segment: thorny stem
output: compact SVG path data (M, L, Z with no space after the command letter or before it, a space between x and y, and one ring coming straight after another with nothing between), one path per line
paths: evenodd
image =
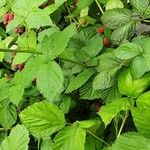
M40 55L43 55L42 52L30 50L31 51L27 50L23 50L15 49L16 50L8 49L4 49L0 48L0 52L11 52L24 53L28 53ZM74 64L80 65L84 67L84 64L76 61L65 58L63 58L59 56L58 58L68 62L70 62Z
M121 134L123 128L128 117L128 111L126 111L125 114L125 116L123 120L120 128L118 133L117 138L118 139Z
M100 4L97 0L95 0L96 3L98 7L102 14L104 14L104 12Z

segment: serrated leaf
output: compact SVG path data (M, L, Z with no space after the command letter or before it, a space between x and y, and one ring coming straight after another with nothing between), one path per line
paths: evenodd
M61 106L59 106L64 113L65 114L69 112L69 110L71 103L71 98L67 96L64 96L60 105Z
M112 29L116 29L129 21L131 17L131 11L127 9L121 8L115 8L113 9L107 10L103 15L101 19L104 25L109 28Z
M7 100L5 101L4 101L2 105L0 107L0 123L4 128L9 129L14 123L15 125L15 123L17 120L17 116L16 107Z
M11 64L15 65L20 64L26 61L31 55L30 53L17 53L13 60L13 63Z
M149 71L149 67L147 66L147 62L144 56L143 55L135 57L131 63L130 67L131 73L134 78L139 78L145 74L145 72ZM142 66L144 67L141 67Z
M123 44L114 51L115 55L119 58L122 59L126 59L124 60L129 59L134 58L134 57L143 53L143 49L138 45L133 43L126 43L124 44Z
M133 33L133 31L134 31L136 26L136 22L134 21L129 21L128 23L124 24L124 25L119 27L119 28L112 32L112 34L111 38L113 43L115 44L119 44L124 40L126 40L130 38Z
M34 31L28 31L30 32L26 32L19 37L17 41L18 46L20 49L31 50L35 50L37 45L37 41L36 34Z
M26 128L22 125L19 125L18 123L18 125L14 127L11 131L9 136L5 138L5 139L2 143L0 147L1 150L11 150L9 149L14 150L28 150L29 136L29 134Z
M150 138L150 117L149 113L150 115L150 111L149 109L133 108L131 110L134 123L138 131L145 136L149 138Z
M123 110L127 110L129 109L131 105L128 99L126 98L122 98L115 100L110 103L108 103L104 106L102 106L99 112L98 113L98 114L102 119L106 127L108 125L115 116L117 116L118 113Z
M67 46L70 39L76 32L76 31L75 27L76 28L74 24L73 24L69 26L61 32L57 32L52 34L50 37L46 36L45 37L43 40L41 47L43 55L49 60L52 60L58 56L64 51Z
M94 79L93 82L93 86L92 84L93 89L98 90L103 90L109 88L113 85L114 81L114 79L115 75L119 68L114 68L116 69L113 69L109 71L100 72Z
M37 29L41 27L41 26L45 26L52 25L52 22L48 14L43 10L38 8L41 3L42 5L43 1L44 0L39 0L35 2L34 0L28 1L30 0L24 0L20 1L15 1L15 3L13 5L12 10L15 14L17 19L18 18L22 18L22 20L18 23L20 24L24 24L25 21L28 28L37 28Z
M40 148L40 150L52 150L53 143L51 139L45 139L47 140L42 140Z
M73 13L74 16L75 14L75 16L79 14L81 10L82 10L87 7L91 5L94 0L85 0L83 1L78 1L76 5L77 5L77 7Z
M115 68L117 68L121 65L122 61L122 60L119 59L115 56L114 52L108 52L106 53L105 53L101 55L98 57L99 63L98 67L96 68L98 72L109 71Z
M94 90L92 87L92 82L88 81L90 82L85 83L80 89L80 99L89 100L99 99L102 95L103 92L100 90Z
M7 34L9 32L19 25L23 20L21 17L16 17L7 25L6 30Z
M15 73L15 76L13 80L12 79L12 83L16 85L20 85L21 83L21 86L25 87L24 88L28 87L31 82L37 77L37 74L39 69L42 64L46 63L46 62L45 58L41 56L36 56L38 57L35 57L29 60L26 64L24 69L20 72Z
M11 87L9 95L9 99L11 102L17 106L18 106L18 105L22 99L24 92L24 87L23 87L20 85L15 85Z
M63 86L63 80L64 80L62 71L60 67L56 62L52 61L49 62L49 63L41 65L38 72L37 77L37 87L39 90L48 100L52 102L57 95L61 93L61 90Z
M148 110L150 106L150 92L149 91L143 94L137 99L136 103L138 108L143 109L143 110L146 109Z
M109 0L106 5L106 10L110 9L119 8L123 8L124 6L122 1L120 0Z
M93 37L87 42L86 46L81 49L81 51L83 51L88 55L91 57L95 57L102 49L103 47L103 43L102 38L98 35L97 35Z
M131 150L149 150L150 148L150 139L144 137L144 136L137 132L127 132L129 133L122 134L115 142L109 150L128 150L126 149Z
M59 132L56 136L54 140L54 144L53 149L56 150L61 150L59 149L64 150L68 149L71 150L84 150L84 146L86 133L82 128L78 127L75 124L74 126L70 126L66 127Z
M35 137L40 138L38 137L47 138L52 134L63 128L65 125L65 120L63 112L55 105L51 103L47 102L39 102L30 106L20 113L20 118L22 122L31 133L31 135L32 133Z
M86 81L88 81L89 78L94 74L94 70L92 69L86 69L82 72L76 77L71 80L67 88L65 93L70 93L75 90L82 86Z
M150 1L148 0L140 1L142 0L130 0L131 3L136 12L142 16L143 16L147 8L150 3Z
M135 38L134 38L132 42L133 42L141 46L145 54L150 54L150 37L146 37L140 38L140 36L139 36Z
M122 92L122 94L130 97L137 98L139 96L149 87L150 83L150 74L148 73L144 74L141 78L137 79L134 79L131 74L130 67L129 69L125 69L121 71L118 77L118 87L121 94Z

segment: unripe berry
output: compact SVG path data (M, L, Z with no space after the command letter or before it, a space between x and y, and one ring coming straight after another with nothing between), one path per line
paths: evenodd
M104 31L104 27L99 27L97 31L99 33L104 33L105 29Z
M86 25L87 21L86 19L82 18L79 19L79 24L82 25Z
M106 37L104 37L103 40L103 45L107 47L108 46L110 45L110 40Z

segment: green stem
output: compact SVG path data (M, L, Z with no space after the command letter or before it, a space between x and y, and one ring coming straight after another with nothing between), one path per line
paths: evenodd
M94 134L88 130L85 130L85 131L94 137L98 140L102 142L108 146L111 146L109 144Z
M4 128L0 128L0 132L2 131L6 131L8 130Z
M42 55L42 52L30 50L25 50L13 49L15 50L9 49L4 49L0 48L0 52L11 52L24 53L29 53L33 54ZM74 64L80 65L84 67L84 64L79 62L75 61L65 58L63 58L59 56L58 58L65 61L70 62Z
M96 3L98 7L102 14L104 14L104 12L100 4L97 0L95 0Z
M118 133L117 138L118 139L121 134L122 131L126 121L128 117L128 111L126 111L125 114L125 116L123 120L120 128Z
M25 50L13 49L14 50L10 49L4 49L0 48L0 52L11 52L24 53L28 53L35 54L42 55L42 52L34 51L30 50L29 52L29 50Z

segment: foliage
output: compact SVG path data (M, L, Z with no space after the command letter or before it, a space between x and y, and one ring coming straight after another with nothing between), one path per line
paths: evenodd
M77 0L0 0L0 150L25 150L29 149L52 150L150 150L150 143L150 80L150 28L149 24L150 20L150 1L148 0Z

